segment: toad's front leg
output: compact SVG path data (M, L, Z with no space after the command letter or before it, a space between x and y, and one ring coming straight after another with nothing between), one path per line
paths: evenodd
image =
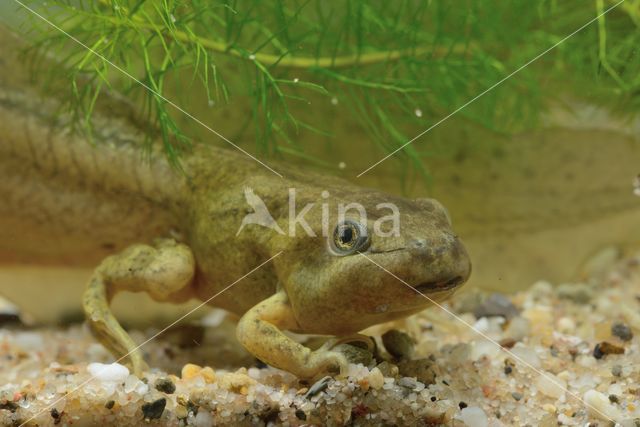
M115 355L128 358L135 373L139 376L146 366L139 349L111 312L109 303L114 295L121 291L145 292L158 301L182 302L190 297L192 283L195 271L195 263L193 255L189 247L169 239L158 241L155 246L141 245L133 245L120 253L106 258L95 271L83 296L83 306L90 328L99 341Z
M297 323L286 295L282 290L269 298L259 303L243 315L237 326L237 338L247 350L264 362L275 367L288 371L302 378L314 378L326 373L333 373L344 372L348 362L346 356L336 351L322 349L314 351L296 342L284 334L281 329L297 330Z

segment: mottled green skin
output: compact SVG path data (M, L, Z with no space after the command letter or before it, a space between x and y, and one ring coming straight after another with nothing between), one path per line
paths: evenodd
M0 77L0 198L5 201L0 208L0 256L1 260L93 265L97 266L83 303L90 323L100 340L116 354L127 354L138 373L145 367L139 353L111 314L108 304L114 294L123 290L146 292L156 299L175 302L196 298L213 304L240 315L238 338L247 349L264 361L306 378L346 366L346 357L326 347L314 352L287 338L281 330L346 337L374 324L408 316L429 306L429 300L397 279L417 287L424 295L438 301L450 296L455 289L438 289L451 278L461 285L471 273L467 252L453 232L446 213L439 203L426 199L412 201L356 186L346 181L275 162L270 165L285 177L281 178L238 151L200 146L184 158L184 176L171 168L162 154L153 151L147 164L140 161L137 153L145 131L128 119L101 112L95 119L95 147L64 130L65 117L54 118L57 104L23 88L10 86ZM320 204L327 204L332 231L337 218L337 203L360 203L367 209L371 242L363 255L336 256L328 249L328 239L322 237ZM317 205L304 217L319 237L310 237L299 227L294 238L257 225L250 225L235 236L244 216L252 211L245 201L243 188L250 187L263 200L282 229L288 231L288 188L296 188L298 211L309 202ZM372 233L374 220L390 211L375 209L378 202L397 204L401 214L401 236L381 238ZM239 281L242 276L273 256L273 260ZM322 198L321 191L329 191L330 197Z

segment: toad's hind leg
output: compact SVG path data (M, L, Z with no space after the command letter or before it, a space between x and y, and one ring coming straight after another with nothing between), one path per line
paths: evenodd
M193 255L189 247L169 239L158 241L154 246L142 245L133 245L122 252L107 258L96 268L83 297L83 307L90 328L97 339L117 357L125 358L127 356L135 374L140 375L146 366L138 347L119 323L110 310L109 304L114 295L121 291L145 292L158 301L168 300L178 302L188 299L191 295L191 286L195 271L195 263Z

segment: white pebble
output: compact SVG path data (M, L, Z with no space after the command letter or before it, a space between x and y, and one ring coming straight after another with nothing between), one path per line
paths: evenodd
M487 318L485 317L481 317L473 326L474 330L479 331L477 332L487 333L489 329L489 323Z
M202 326L209 328L214 328L222 324L227 316L227 312L220 309L214 308L202 318L200 322Z
M121 364L116 363L108 364L96 363L92 363L88 365L87 369L90 374L97 379L104 382L117 382L124 381L129 375L129 369Z
M19 332L14 336L13 342L16 346L21 348L25 350L29 350L36 351L43 350L44 346L44 341L42 335L36 332Z
M607 392L610 396L612 394L620 396L621 395L624 393L624 390L622 386L618 383L614 383L610 385L607 391Z
M511 338L517 341L521 341L529 334L530 330L530 321L522 317L517 316L512 319L509 323L504 333L505 337Z
M335 106L336 105L338 104L338 99L336 97L332 97L331 102L331 104Z
M195 425L198 427L209 427L213 425L213 418L209 412L205 410L199 410L198 413L195 418Z
M379 368L375 367L376 368L373 368L369 374L367 379L371 387L376 390L381 388L384 384L384 377Z
M517 343L510 352L517 358L516 364L518 362L523 362L535 368L539 368L541 365L539 357L534 349L526 346L521 343Z
M553 290L554 289L553 285L549 282L544 280L541 280L536 282L531 286L530 291L533 294L542 295L546 295L550 294Z
M501 347L495 343L482 338L480 340L473 342L471 353L471 360L477 360L483 356L493 359L499 355L501 351Z
M564 396L566 391L567 385L565 381L557 377L552 374L546 373L546 375L539 375L536 381L536 385L540 392L552 398L559 399Z
M557 322L557 328L560 332L565 333L572 333L576 330L576 325L574 321L569 317L561 317Z
M462 421L469 427L488 427L488 420L486 415L482 409L478 407L469 407L462 409L458 417Z
M621 415L617 408L611 404L607 396L595 390L589 390L584 394L583 399L589 413L593 416L602 420L607 421L613 420L615 421L620 419Z
M418 109L415 109L415 113L416 117L420 118L421 116L422 118L422 110Z
M139 380L138 379L135 375L128 375L124 383L124 389L125 393L131 393L136 387Z

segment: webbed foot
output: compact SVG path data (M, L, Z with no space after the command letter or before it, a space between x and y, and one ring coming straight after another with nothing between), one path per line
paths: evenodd
M120 253L106 258L96 269L83 296L83 306L89 326L96 338L120 360L126 359L138 377L148 367L144 361L139 347L122 327L112 313L109 304L114 295L121 291L146 292L156 300L170 299L173 294L184 291L192 282L195 271L195 262L190 249L186 246L169 239L158 241L155 247L144 245L133 245Z

